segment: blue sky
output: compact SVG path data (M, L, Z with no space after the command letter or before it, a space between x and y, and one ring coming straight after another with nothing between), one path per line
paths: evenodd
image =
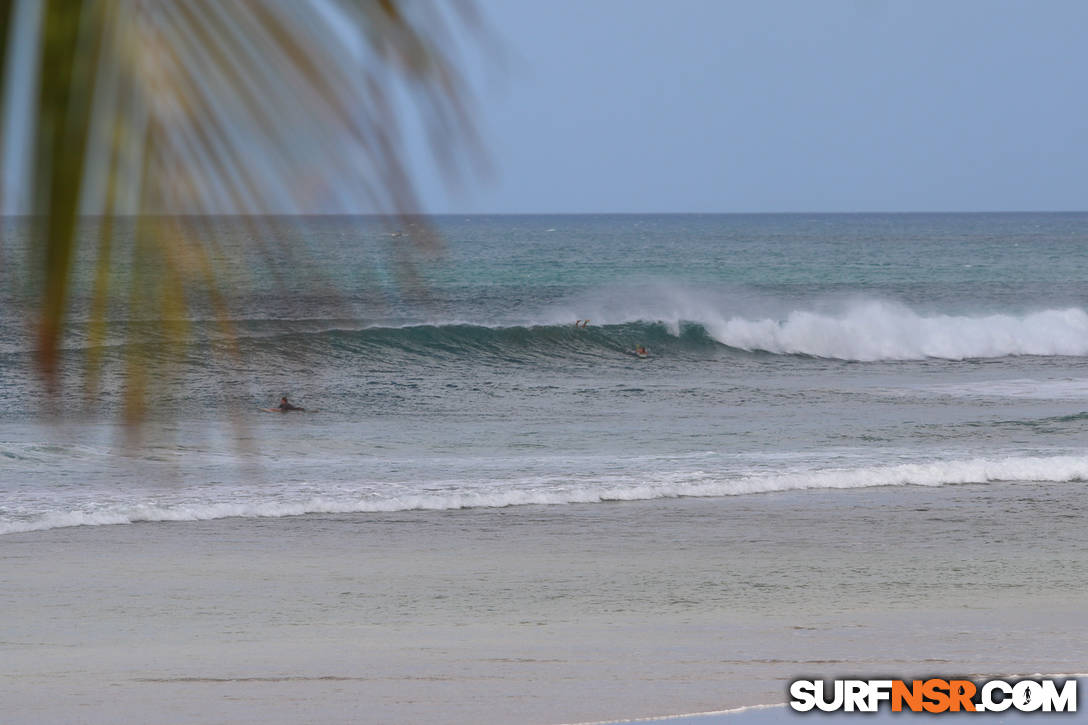
M1057 0L768 0L764 2L697 0L477 0L506 53L489 55L492 68L479 74L479 122L495 173L488 179L471 180L448 192L425 169L421 183L428 211L491 213L1088 210L1088 3Z

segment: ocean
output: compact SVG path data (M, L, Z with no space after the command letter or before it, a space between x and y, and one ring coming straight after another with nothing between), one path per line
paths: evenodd
M431 252L404 254L403 245L417 230L366 217L204 218L185 222L216 250L217 281L229 293L231 334L197 293L181 321L194 342L180 351L163 343L164 320L121 306L111 310L99 390L88 400L79 378L89 341L87 260L75 282L60 394L50 399L36 375L23 295L25 221L6 219L5 304L0 313L0 570L9 620L8 700L29 720L46 722L32 697L11 698L28 677L58 704L52 722L89 711L109 722L115 698L151 688L180 707L137 710L160 722L216 721L181 708L212 697L224 722L298 721L317 702L324 721L553 722L694 712L782 702L788 678L816 673L981 675L1085 672L1084 592L1088 590L1088 537L1083 526L1088 475L1088 213L963 214L448 216L429 219L445 241ZM122 426L124 367L131 359L160 362L146 423L136 432ZM374 718L330 705L366 694ZM306 412L269 414L283 395ZM123 223L117 246L132 245ZM261 707L236 712L235 699Z
M222 283L232 293L240 357L225 353L218 326L197 299L188 322L198 343L170 359L173 385L155 391L144 441L137 450L117 446L122 383L118 374L132 346L154 346L157 322L126 313L107 339L103 389L88 406L78 385L68 385L57 419L41 423L45 398L34 372L20 307L7 305L0 320L0 378L5 410L0 429L0 534L65 526L219 518L594 502L685 496L725 497L795 489L983 483L993 481L1064 482L1074 496L1088 473L1084 444L1088 408L1088 216L1081 214L862 214L854 215L686 215L442 217L435 221L446 239L444 250L417 263L420 285L397 286L393 231L367 218L270 219L261 228L277 238L269 254L296 254L275 277L253 260L251 227L229 219L207 220L198 231L246 262L225 266ZM67 347L77 373L87 325L78 292ZM283 397L315 411L284 416L261 413ZM142 324L139 342L123 337Z

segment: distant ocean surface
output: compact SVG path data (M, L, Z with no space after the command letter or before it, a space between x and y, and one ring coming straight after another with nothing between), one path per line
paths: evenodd
M87 406L75 378L87 341L87 290L75 289L65 388L55 420L34 372L19 275L25 221L5 219L5 303L0 315L0 534L71 526L254 517L571 504L689 496L736 497L777 491L1002 482L1068 484L1070 495L1082 496L1088 475L1088 213L993 214L451 216L432 219L445 237L444 250L418 262L419 285L400 285L394 250L401 233L369 218L266 218L255 241L252 227L228 218L201 220L197 230L221 248L243 247L286 259L287 275L271 275L252 251L221 267L221 281L230 293L240 355L234 358L210 311L194 304L187 322L198 342L179 355L153 345L162 321L119 310L104 348L103 391ZM145 355L172 355L172 385L158 390L141 443L124 446L120 369L136 343ZM313 413L265 414L283 396ZM124 335L138 328L145 342L133 343Z

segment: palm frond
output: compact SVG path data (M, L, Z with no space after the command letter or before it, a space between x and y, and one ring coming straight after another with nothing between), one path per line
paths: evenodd
M474 24L472 6L400 0L97 0L9 0L0 4L4 94L0 211L34 214L37 258L31 280L37 312L37 364L49 388L59 385L60 346L78 257L94 259L86 382L89 391L96 387L100 360L95 350L106 336L110 310L121 297L114 274L118 259L117 219L139 217L129 258L128 303L132 310L164 320L182 320L195 295L211 301L227 327L226 296L217 288L210 240L186 232L173 215L240 215L259 226L261 214L372 212L407 218L419 211L399 133L408 112L421 117L437 159L452 169L459 157L448 149L475 145L468 87L458 71L459 33ZM127 376L126 419L139 421L150 372L134 360ZM422 247L435 243L435 236L417 226L413 241ZM182 342L188 331L181 325L165 331L167 340ZM407 257L397 257L404 281L415 279ZM80 226L83 218L98 219L93 236Z

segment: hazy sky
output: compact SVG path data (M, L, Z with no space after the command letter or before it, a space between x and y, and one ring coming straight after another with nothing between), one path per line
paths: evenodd
M1080 0L668 0L477 0L510 57L491 56L497 72L482 81L480 122L495 171L490 181L472 182L455 195L442 193L436 179L422 179L430 211L515 212L715 212L961 210L1088 210L1088 3Z

